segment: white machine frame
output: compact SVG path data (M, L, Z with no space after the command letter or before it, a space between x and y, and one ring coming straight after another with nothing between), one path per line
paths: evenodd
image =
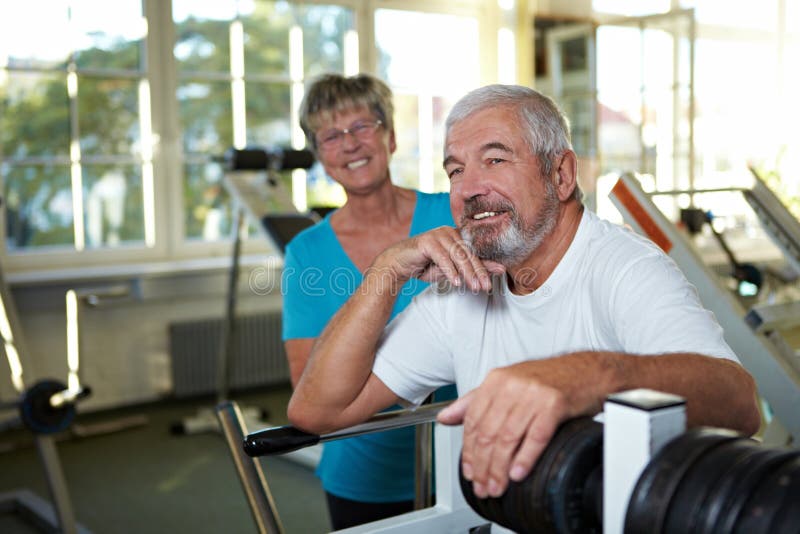
M653 456L669 441L685 430L685 403L680 397L644 389L638 389L610 396L604 406L604 412L596 417L604 423L604 516L603 531L607 534L622 534L629 500L637 480ZM434 424L437 490L436 505L397 516L338 531L343 534L416 534L423 532L462 534L466 532L509 533L508 529L487 520L473 511L464 498L460 488L458 461L462 445L462 428ZM218 406L217 412L255 520L260 532L274 534L284 532L258 459L246 455L241 444L247 432L234 402ZM397 415L396 420L414 418L413 410L407 410ZM349 435L346 429L339 433L343 438ZM425 422L416 417L411 424ZM369 431L386 429L376 426ZM322 436L323 441L333 439Z
M721 283L719 277L706 265L687 238L659 209L634 175L624 174L611 191L611 199L622 214L625 221L638 232L648 237L664 250L679 266L686 277L697 289L702 303L713 312L724 330L724 337L744 366L754 377L760 394L769 404L775 415L795 443L800 443L800 363L793 351L781 350L766 334L774 330L764 327L756 328L758 321L746 320L747 311ZM763 219L769 213L770 224L764 224L766 228L790 259L795 256L789 244L800 240L788 239L796 232L800 236L800 225L784 226L777 222L785 217L774 216L779 210L764 192L769 190L762 184L744 194L746 199L761 199L760 208L755 211Z

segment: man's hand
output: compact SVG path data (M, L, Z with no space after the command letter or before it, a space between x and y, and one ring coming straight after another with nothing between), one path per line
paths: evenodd
M606 397L613 392L642 387L679 395L687 399L687 422L690 426L705 425L736 429L746 434L756 432L760 420L755 400L755 387L751 377L740 365L732 361L691 353L678 353L642 356L613 352L578 352L540 360L526 361L491 371L481 385L453 403L437 416L440 424L464 424L462 467L466 479L472 480L475 496L502 496L510 480L519 481L526 477L560 424L570 418L599 413Z
M393 273L400 285L412 277L418 278L424 281L436 283L445 280L457 287L464 285L474 291L489 291L491 287L490 273L498 274L506 271L500 263L479 259L466 244L456 229L449 227L440 227L396 244L381 253L370 268L370 274L380 276L386 272Z
M569 418L595 413L600 410L603 396L597 392L596 386L605 381L591 360L574 354L543 360L525 362L493 370L479 387L460 398L439 414L438 422L445 424L464 424L462 467L465 478L473 482L473 492L480 498L501 496L505 491L510 480L519 481L526 477L561 423ZM600 389L607 390L607 384L603 384ZM595 387L588 385L592 381L596 382Z

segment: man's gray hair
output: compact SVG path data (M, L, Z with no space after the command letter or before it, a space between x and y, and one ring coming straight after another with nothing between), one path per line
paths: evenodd
M445 125L446 139L455 124L484 109L503 106L515 108L521 116L525 134L525 139L533 154L539 158L542 177L548 177L552 173L554 159L568 150L572 150L569 123L568 119L551 98L530 88L524 86L495 84L482 87L472 91L463 97L454 105L447 118ZM580 187L576 184L574 197L580 202L583 195Z

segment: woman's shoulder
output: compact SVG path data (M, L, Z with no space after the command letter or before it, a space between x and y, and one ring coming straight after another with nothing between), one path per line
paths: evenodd
M445 192L439 192L431 193L415 190L416 195L419 202L423 203L436 204L440 204L444 203L449 207L449 193Z
M328 246L335 241L328 217L300 232L290 240L286 247L287 253L300 254L308 250L319 250L320 247Z
M416 213L421 216L429 220L430 224L434 227L443 225L450 226L454 226L450 205L449 193L444 192L436 193L428 193L417 191L417 201Z

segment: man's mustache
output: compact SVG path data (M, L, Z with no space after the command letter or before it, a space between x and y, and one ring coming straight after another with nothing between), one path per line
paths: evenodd
M464 201L464 211L459 222L460 225L463 225L470 221L477 214L487 212L509 212L512 216L516 213L513 205L509 202L504 200L492 202L482 198L471 198Z

